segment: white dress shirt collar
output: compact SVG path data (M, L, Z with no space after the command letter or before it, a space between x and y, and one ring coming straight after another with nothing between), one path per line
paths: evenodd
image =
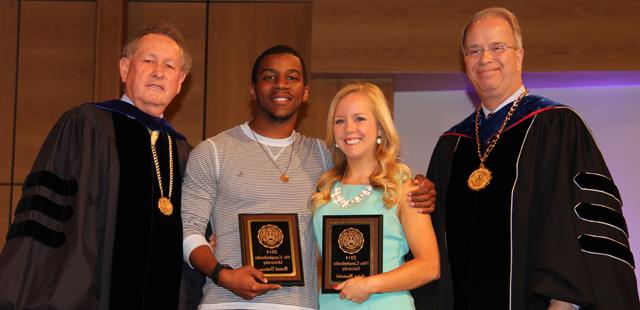
M525 89L524 85L521 85L514 93L499 105L493 110L491 110L487 109L482 103L482 109L485 116L485 117L489 115L498 111L510 103L516 100L525 90Z

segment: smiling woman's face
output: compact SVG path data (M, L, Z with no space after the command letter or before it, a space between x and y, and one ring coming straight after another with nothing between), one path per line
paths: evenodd
M337 103L334 115L333 123L334 137L337 144L349 161L374 158L376 146L376 139L380 132L379 127L367 98L361 94L356 92L348 95L343 98Z

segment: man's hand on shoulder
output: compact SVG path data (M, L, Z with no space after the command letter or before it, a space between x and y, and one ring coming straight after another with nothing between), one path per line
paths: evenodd
M411 192L407 193L407 198L409 202L411 207L417 208L418 213L431 213L435 211L436 201L436 192L434 183L427 179L424 175L419 174L412 180L413 184L418 185L418 189Z
M222 270L219 275L219 282L221 286L232 292L242 298L247 300L251 300L256 297L264 294L272 290L276 290L281 288L281 285L267 283L267 279L262 272L248 265L238 269L230 270Z

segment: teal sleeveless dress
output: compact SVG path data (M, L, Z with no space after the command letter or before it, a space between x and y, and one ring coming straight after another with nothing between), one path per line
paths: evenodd
M404 263L404 255L408 253L409 248L403 228L397 215L397 206L390 208L385 207L382 198L382 192L374 189L371 195L357 204L351 204L343 208L331 201L315 210L313 217L314 233L321 252L323 215L352 215L383 214L383 251L382 255L383 267L383 272L394 270ZM360 305L349 300L340 300L339 294L320 294L319 301L320 309L385 309L415 309L413 299L409 291L396 292L377 294L371 294L368 300ZM342 195L346 201L353 199L364 189L366 185L353 185L347 184L343 185L337 180L332 187L342 186Z

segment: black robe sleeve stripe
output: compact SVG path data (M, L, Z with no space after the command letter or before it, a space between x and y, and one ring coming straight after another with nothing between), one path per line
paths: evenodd
M103 310L110 309L108 302L109 290L115 212L117 203L120 165L114 142L111 112L96 109L94 105L84 105L67 112L58 120L43 143L22 192L23 197L39 194L59 204L71 206L74 214L66 221L57 221L39 212L30 211L20 214L11 228L11 239L7 241L0 256L0 309L90 309Z
M587 222L597 223L611 227L620 230L628 239L628 231L626 223L623 217L619 212L612 208L604 205L586 202L582 202L575 206L574 210L578 218Z
M581 190L585 191L589 191L600 192L604 194L608 195L612 197L622 205L621 201L621 197L617 188L614 183L612 179L604 175L596 173L586 172L579 172L574 178L574 182Z
M626 264L633 269L635 269L635 263L630 249L625 245L612 239L600 236L590 235L585 234L579 236L578 239L580 243L582 251L588 253L596 255L603 255L620 261Z
M52 230L37 222L32 220L26 220L24 221L16 222L12 224L7 235L7 241L21 237L30 237L43 244L53 248L59 248L65 243L66 237L63 233Z
M28 175L23 186L23 190L36 186L43 186L51 190L60 195L65 196L70 196L76 194L78 185L76 180L65 180L59 177L55 174L49 171L44 170L40 171L34 172Z
M71 206L63 205L58 204L52 201L47 198L40 195L24 196L19 202L15 212L16 215L29 211L37 211L49 217L62 222L67 222L71 218L73 214L73 210Z

